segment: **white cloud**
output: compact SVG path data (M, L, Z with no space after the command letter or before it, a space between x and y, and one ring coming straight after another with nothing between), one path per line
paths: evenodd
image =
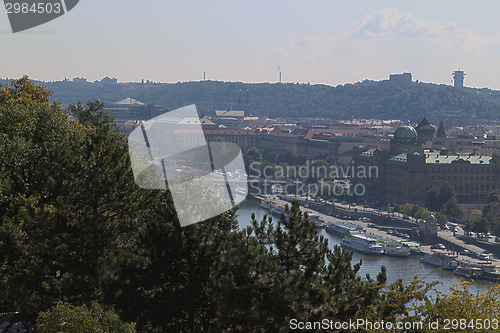
M476 63L498 60L500 41L500 35L484 35L473 32L470 28L461 26L451 22L431 22L420 19L407 12L402 13L395 7L375 11L366 15L349 29L340 34L332 36L325 35L313 36L306 36L296 39L288 37L283 41L280 53L287 53L287 61L299 63L307 60L310 66L335 66L331 71L339 75L355 74L361 76L379 78L382 73L395 72L402 70L418 71L427 76L426 67L429 74L436 71L436 66L444 66L439 69L448 72L461 64L466 67L470 63L471 67Z
M274 62L280 62L290 57L290 52L287 50L283 48L278 48L273 52L273 56L272 57Z

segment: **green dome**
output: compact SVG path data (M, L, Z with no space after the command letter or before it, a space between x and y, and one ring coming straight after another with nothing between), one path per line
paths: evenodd
M417 133L415 129L411 126L407 125L406 126L402 126L396 129L395 133L394 134L394 138L397 142L402 143L416 143L417 141Z
M427 221L435 221L436 219L433 214L429 214L426 218Z

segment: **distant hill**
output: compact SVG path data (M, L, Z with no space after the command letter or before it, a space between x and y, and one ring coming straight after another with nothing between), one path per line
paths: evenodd
M487 89L474 89L470 88L458 89L451 86L422 83L414 83L408 86L398 86L388 82L367 82L335 86L283 83L260 83L254 84L235 82L204 81L167 84L162 86L138 88L132 89L128 87L87 83L81 84L66 82L43 83L54 92L54 98L65 103L85 102L90 99L98 99L104 102L112 102L131 97L146 103L157 104L172 109L195 103L202 114L211 114L218 109L238 109L238 100L244 101L249 97L251 114L256 115L266 115L272 117L317 117L346 119L352 116L358 118L407 119L417 121L425 115L433 119L455 118L500 120L500 92Z

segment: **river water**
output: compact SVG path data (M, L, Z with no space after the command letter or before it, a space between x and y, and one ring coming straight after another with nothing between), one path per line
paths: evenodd
M405 284L411 283L414 276L424 279L426 282L437 281L442 283L435 288L441 292L449 294L452 283L460 278L451 271L441 270L436 271L436 267L420 263L420 256L411 256L407 258L397 258L385 256L370 256L354 252L353 255L353 264L359 262L362 258L362 264L359 274L364 277L368 273L374 280L380 271L382 265L386 266L387 282L392 283L401 278ZM247 199L242 204L238 212L239 216L238 218L240 229L251 224L251 214L255 213L257 221L260 221L268 212L260 208L260 201L252 199ZM486 291L491 282L483 280L478 280L469 286L471 292ZM340 245L342 238L329 234L323 229L318 229L319 234L324 236L328 241L329 246ZM274 216L272 220L277 220Z

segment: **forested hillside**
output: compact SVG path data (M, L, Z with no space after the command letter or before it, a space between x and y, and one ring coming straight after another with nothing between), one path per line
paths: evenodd
M93 99L98 99L104 102L114 102L127 97L132 97L146 103L158 104L172 109L195 103L202 114L210 114L217 109L239 109L239 101L244 102L248 99L250 103L250 110L253 115L266 115L272 117L321 117L337 119L345 119L353 116L359 118L406 119L417 121L426 115L432 119L457 118L500 119L500 92L483 89L474 89L470 88L458 89L451 86L422 83L414 83L409 86L399 86L386 82L374 82L342 85L336 86L285 83L281 84L260 83L254 84L235 82L206 81L169 84L163 86L139 88L133 89L129 87L108 85L103 87L96 84L76 84L69 82L43 83L54 92L54 98L66 104Z

